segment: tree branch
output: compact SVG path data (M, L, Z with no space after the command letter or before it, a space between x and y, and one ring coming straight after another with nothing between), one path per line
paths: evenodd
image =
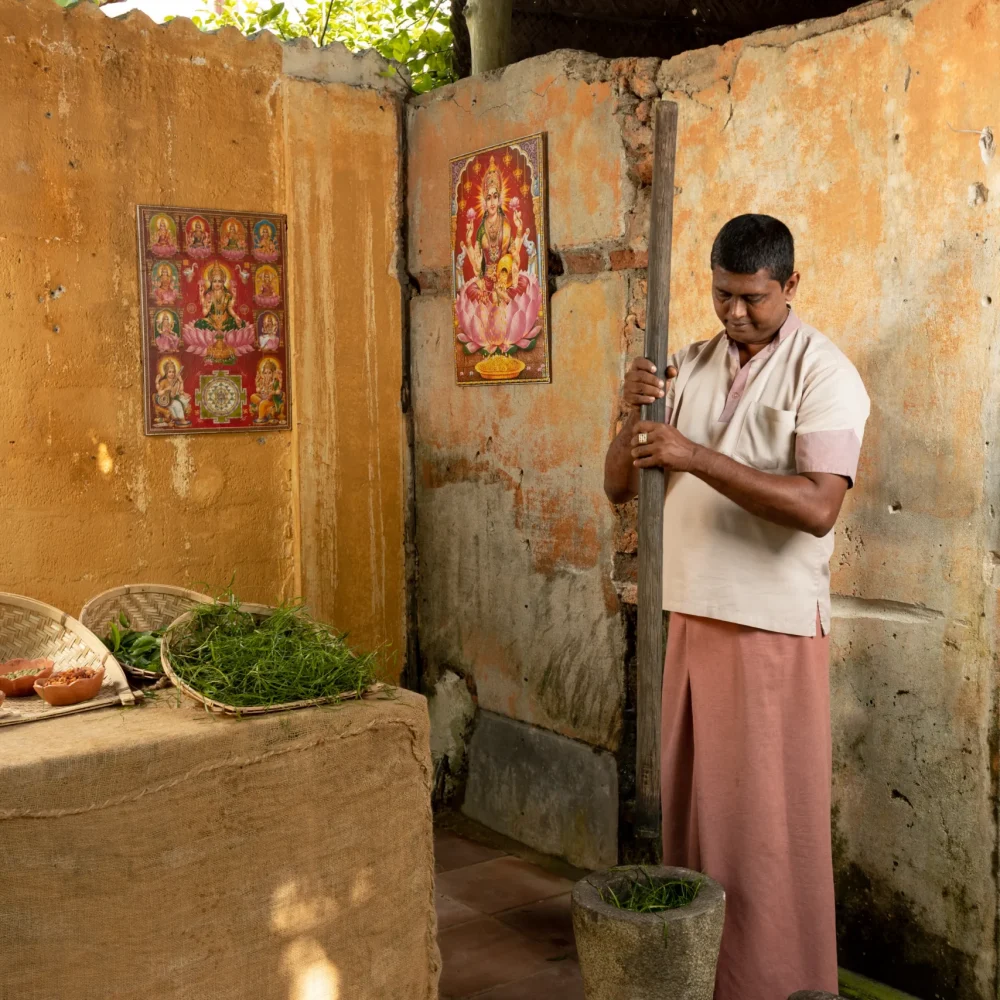
M328 0L327 10L323 26L318 43L320 48L323 47L331 16L333 4L334 0Z

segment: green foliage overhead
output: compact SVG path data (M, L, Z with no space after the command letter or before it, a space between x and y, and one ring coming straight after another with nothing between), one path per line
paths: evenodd
M285 40L308 36L321 46L338 40L351 50L374 49L384 57L405 66L410 75L413 89L419 94L455 80L452 53L453 37L449 27L450 3L446 0L306 0L265 4L252 0L222 0L217 10L205 11L192 19L199 28L209 31L230 25L249 35L267 29Z

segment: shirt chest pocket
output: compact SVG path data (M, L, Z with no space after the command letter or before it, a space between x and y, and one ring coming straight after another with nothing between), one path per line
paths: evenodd
M780 410L755 402L750 408L742 427L733 456L735 460L762 471L790 473L795 471L795 432L796 412L789 410Z

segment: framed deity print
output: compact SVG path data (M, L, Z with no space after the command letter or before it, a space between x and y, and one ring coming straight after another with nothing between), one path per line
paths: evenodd
M146 435L178 434L289 429L291 412L287 313L286 220L283 215L139 205L137 209L145 427Z
M454 349L457 383L462 386L522 382L551 382L547 265L547 206L545 134L539 133L460 156L450 161Z

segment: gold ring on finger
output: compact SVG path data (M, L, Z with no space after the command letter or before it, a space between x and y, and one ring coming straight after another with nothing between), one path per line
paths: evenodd
M647 433L643 432L638 434L637 440L639 445L645 445L648 441L648 437Z

